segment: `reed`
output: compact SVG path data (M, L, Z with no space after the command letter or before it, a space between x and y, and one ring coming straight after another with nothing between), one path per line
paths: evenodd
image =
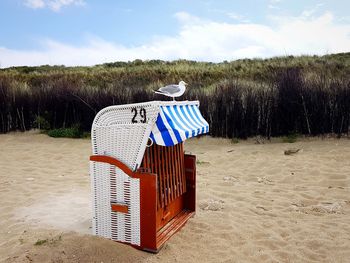
M339 135L350 133L350 53L324 56L280 57L269 59L241 60L219 63L210 63L181 60L170 62L157 60L109 63L92 67L65 67L61 66L19 67L0 70L0 132L4 133L14 130L28 130L44 124L52 129L68 128L77 126L86 131L90 130L92 121L97 112L105 106L154 100L164 100L169 99L153 93L154 88L170 83L176 83L181 79L191 84L183 99L200 99L202 113L209 122L212 136L235 138L245 138L259 135L267 137L295 134L318 135L332 133Z

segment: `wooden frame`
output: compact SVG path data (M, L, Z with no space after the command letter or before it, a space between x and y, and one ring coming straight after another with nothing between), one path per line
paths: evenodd
M196 188L196 157L192 155L183 154L183 147L182 143L172 147L153 146L147 149L145 153L141 168L134 172L123 163L113 157L100 155L95 155L90 157L91 161L107 163L120 169L129 176L140 180L140 246L133 246L140 249L152 252L158 252L165 242L180 229L195 212ZM128 207L124 204L111 203L111 210L123 213L128 213Z

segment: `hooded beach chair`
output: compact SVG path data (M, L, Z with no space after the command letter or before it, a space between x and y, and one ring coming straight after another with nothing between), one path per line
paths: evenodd
M147 251L157 252L168 239L182 227L195 212L196 184L196 158L192 155L184 154L183 142L189 138L208 133L209 125L199 112L199 101L168 102L162 101L152 101L143 103L113 106L102 109L95 117L92 127L92 148L93 154L90 158L90 171L92 191L93 213L93 234L128 244Z

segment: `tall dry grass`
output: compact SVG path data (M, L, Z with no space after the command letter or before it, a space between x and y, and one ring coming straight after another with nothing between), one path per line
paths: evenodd
M80 67L68 68L60 66L24 67L11 68L0 70L0 132L5 133L12 130L28 130L34 127L59 128L79 125L84 130L89 130L95 114L105 106L153 100L164 100L168 98L154 94L152 90L169 83L176 83L182 79L191 85L182 99L200 99L202 113L211 125L211 135L230 138L235 137L244 138L257 135L269 137L295 133L317 135L329 133L349 134L350 124L350 53L318 57L279 57L271 59L241 60L216 64L181 60L172 62L155 60L146 62L139 60L127 63L123 62L110 63L91 67Z

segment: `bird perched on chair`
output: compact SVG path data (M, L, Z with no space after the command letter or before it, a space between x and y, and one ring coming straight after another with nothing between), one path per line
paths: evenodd
M182 81L181 80L177 86L177 84L173 84L162 87L158 89L155 93L167 96L173 98L173 101L175 101L175 97L179 97L182 96L186 89L186 85L188 85L186 82Z

